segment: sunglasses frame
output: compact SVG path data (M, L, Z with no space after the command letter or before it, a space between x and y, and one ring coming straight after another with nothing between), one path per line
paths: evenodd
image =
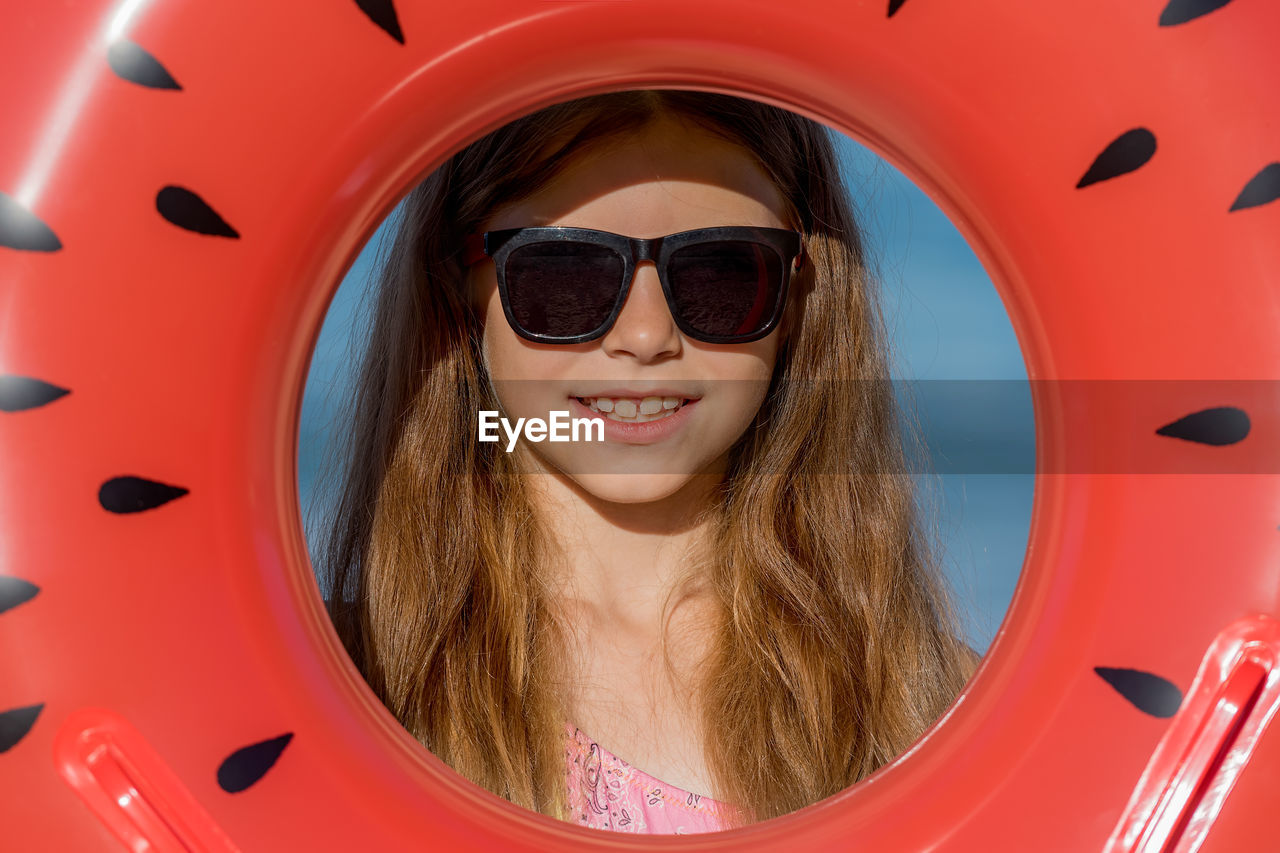
M792 275L804 267L806 256L803 235L798 231L758 226L724 226L690 230L655 238L635 238L601 230L561 226L527 226L468 235L464 244L463 264L470 267L487 256L494 260L503 310L509 325L522 338L537 343L566 345L589 342L604 336L612 328L625 304L640 260L651 260L655 263L668 309L681 332L693 340L711 344L746 343L768 336L780 321ZM542 242L583 242L611 249L624 260L623 280L609 316L596 330L579 335L564 337L541 335L522 328L515 318L509 300L506 279L506 260L516 248ZM674 252L692 245L727 240L753 242L773 250L781 259L782 281L767 324L753 334L727 336L706 335L689 328L677 310L668 279L668 263Z

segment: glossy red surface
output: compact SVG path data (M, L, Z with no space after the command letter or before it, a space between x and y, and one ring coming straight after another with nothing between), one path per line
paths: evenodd
M1164 2L954 3L908 0L890 17L885 2L717 0L499 0L483 4L398 3L395 39L353 3L91 1L11 5L1 14L0 75L5 82L0 191L54 232L62 248L47 253L0 246L0 371L71 390L43 406L0 413L0 571L40 590L0 615L0 713L39 705L34 722L0 757L3 849L118 850L121 838L202 826L201 813L239 850L595 849L802 850L1098 850L1110 843L1163 740L1194 703L1170 720L1141 712L1094 672L1095 667L1142 669L1188 691L1215 638L1243 616L1280 614L1280 475L1263 474L1052 474L1038 478L1026 566L1011 609L979 672L949 713L905 755L856 788L805 810L740 831L702 838L623 838L556 823L479 792L424 751L377 701L340 648L309 570L295 486L298 413L310 352L332 293L358 250L401 195L452 151L523 112L577 95L618 88L679 86L750 95L803 112L857 137L903 170L945 210L986 265L1007 306L1032 379L1280 379L1280 202L1227 212L1250 179L1279 159L1280 4L1240 0L1175 27L1157 25ZM128 725L114 764L102 765L98 792L119 791L155 757L165 768L134 782L166 803L108 817L70 782L82 769L57 746L95 736L82 711L99 708ZM1274 735L1240 774L1242 813L1228 793L1205 843L1223 851L1275 847L1275 825L1254 782L1274 770ZM1111 140L1139 126L1152 130L1158 147L1142 168L1077 190L1076 184ZM1153 422L1116 423L1117 442L1201 459L1218 449L1156 436L1155 427L1195 410L1232 403L1215 397L1181 399ZM1059 470L1074 445L1056 385L1040 384L1034 395L1040 470ZM157 196L170 185L196 192L239 236L212 236L178 228L158 213ZM181 487L183 495L142 513L105 512L99 489L124 475ZM143 47L182 88L148 88L112 72L107 55L123 39ZM267 743L282 751L255 784L230 794L218 774L244 746ZM1276 446L1280 409L1274 392L1250 402L1251 439Z

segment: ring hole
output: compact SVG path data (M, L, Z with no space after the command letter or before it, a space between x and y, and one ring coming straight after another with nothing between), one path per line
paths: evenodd
M960 637L979 654L986 651L1008 607L1026 549L1034 468L1034 431L1021 354L998 295L970 248L933 202L889 164L848 137L833 132L834 148L867 245L866 266L879 293L888 333L885 355L902 413L903 441L912 428L919 428L923 444L902 471L924 524L922 547L930 548L942 569L957 614ZM379 347L386 341L369 335L379 315L380 275L388 265L405 264L404 246L395 247L393 237L409 210L408 221L422 222L421 188L404 199L363 248L334 297L314 351L303 402L299 439L299 484L313 566L330 564L321 533L333 533L342 468L360 448L342 428L358 399L368 404L373 396L355 397L358 367L371 342ZM635 297L634 288L619 318L619 337L567 348L586 358L595 347L612 346L641 366L660 363L661 352L638 355L636 350L662 319L652 311L627 313ZM706 774L665 761L660 747L633 766L654 769L651 781L670 777L670 786L693 791ZM830 262L821 245L806 245L806 264L794 289L802 300L815 293L814 266ZM597 743L620 759L641 754L642 734ZM361 499L387 494L398 500L424 494L411 486L398 490L383 483L372 491L367 484ZM793 319L794 346L803 346L804 303ZM394 467L389 444L381 452L358 457ZM335 597L331 577L318 576L323 599ZM636 704L615 689L616 714ZM426 268L444 276L446 258L431 258ZM579 206L576 212L607 217L609 208ZM457 443L475 442L474 434L458 431L447 438ZM396 612L385 597L381 608L411 621L412 608ZM414 577L407 572L396 583L411 590ZM1020 463L1008 459L1011 450L1029 455ZM393 315L391 307L382 309L384 328ZM368 544L356 535L346 545ZM473 273L493 275L492 265ZM617 155L617 149L605 146L597 150ZM366 423L365 436L377 432Z

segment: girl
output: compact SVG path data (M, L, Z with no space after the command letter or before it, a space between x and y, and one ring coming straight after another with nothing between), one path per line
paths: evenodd
M975 656L960 640L918 522L889 386L884 337L829 130L780 108L724 95L682 91L632 91L580 98L513 121L456 153L410 194L379 288L369 345L360 371L345 472L321 562L334 591L330 612L350 654L377 695L413 735L457 772L512 802L586 826L634 832L706 832L781 815L846 789L906 749L952 702L973 670ZM603 442L478 441L478 413L498 410L510 423L559 411L603 422Z

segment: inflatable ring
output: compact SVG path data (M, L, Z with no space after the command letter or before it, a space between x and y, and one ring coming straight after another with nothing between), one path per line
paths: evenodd
M374 0L312 4L87 2L25 5L4 12L5 131L0 137L0 573L0 799L10 804L4 846L23 849L300 850L497 849L901 850L1257 848L1280 759L1278 637L1280 477L1255 449L1277 447L1280 367L1280 88L1280 5L1242 0L1052 3L797 0L785 3L527 0L450 6ZM640 87L702 88L753 97L796 110L859 138L910 176L949 214L986 265L1010 312L1034 385L1039 471L1029 549L1013 604L979 672L949 712L906 754L843 794L777 820L702 838L622 839L539 816L482 792L426 753L376 700L340 647L309 569L298 504L295 450L303 377L327 303L358 248L406 190L461 145L527 111L581 94ZM1123 418L1074 406L1059 380L1187 380ZM1062 461L1092 443L1187 469L1076 470Z

